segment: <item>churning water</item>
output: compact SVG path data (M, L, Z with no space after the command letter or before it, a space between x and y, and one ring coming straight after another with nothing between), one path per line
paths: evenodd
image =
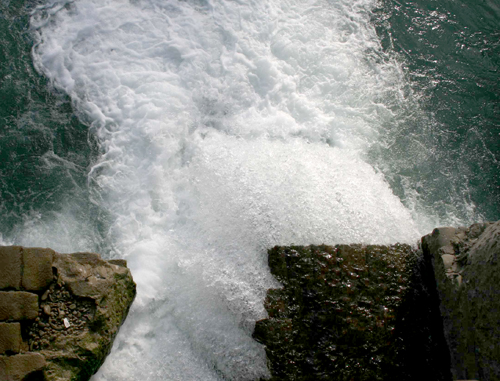
M266 250L274 245L289 244L413 242L439 224L463 224L499 217L499 100L498 96L499 8L491 1L476 7L479 21L461 19L462 8L443 2L380 2L369 0L255 0L251 1L193 0L91 0L28 2L2 0L0 33L2 38L0 133L1 243L48 246L60 251L97 250L107 258L126 258L138 285L138 296L109 356L94 380L255 380L268 374L263 347L251 339L254 322L266 316L262 303L267 289L276 285L267 268ZM455 44L447 54L438 53L443 35Z

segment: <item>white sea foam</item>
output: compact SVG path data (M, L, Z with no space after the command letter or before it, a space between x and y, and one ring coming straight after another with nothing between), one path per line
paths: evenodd
M368 242L373 243L414 242L420 234L409 214L381 176L364 161L364 155L393 112L384 103L385 95L397 96L398 66L382 59L376 34L368 20L373 0L340 1L284 1L152 0L146 1L78 0L66 3L53 1L38 9L31 20L40 40L34 50L34 65L72 98L81 117L92 123L92 130L99 138L103 154L88 176L97 186L101 206L113 216L107 238L115 251L104 255L126 257L138 286L138 297L110 355L95 380L254 380L267 374L264 349L250 337L255 320L266 316L262 304L266 289L276 285L267 268L266 249L277 244L293 244Z

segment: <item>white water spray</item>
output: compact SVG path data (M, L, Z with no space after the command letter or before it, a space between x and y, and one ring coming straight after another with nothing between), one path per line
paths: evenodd
M34 52L35 66L73 99L76 108L100 139L103 155L88 175L98 186L101 206L113 216L108 238L115 252L104 254L126 258L138 285L137 299L111 353L95 380L255 380L268 374L263 347L250 338L255 320L266 317L262 303L267 289L276 285L267 268L266 250L276 244L371 243L414 242L420 235L409 214L385 182L362 158L392 113L384 104L385 94L397 94L398 68L381 60L377 36L368 19L373 0L299 1L140 0L127 2L108 0L78 0L64 3L55 0L38 9L31 21L40 38Z

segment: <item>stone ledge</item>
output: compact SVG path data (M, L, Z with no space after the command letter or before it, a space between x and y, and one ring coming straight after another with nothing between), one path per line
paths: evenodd
M38 315L38 295L32 293L21 291L0 291L0 321L7 321L12 320L16 321L27 320L34 320Z
M0 323L0 355L8 352L19 353L21 346L22 341L21 332L21 328L20 323Z

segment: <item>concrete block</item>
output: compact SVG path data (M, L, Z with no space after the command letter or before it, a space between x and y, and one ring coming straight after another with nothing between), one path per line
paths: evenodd
M22 341L20 323L0 323L0 354L4 354L8 352L19 353Z
M32 293L20 291L0 291L0 321L13 320L30 320L35 319L38 315L38 311L39 307L38 302L38 295Z
M44 356L39 353L27 353L25 354L19 354L12 356L0 356L0 380L4 381L22 381L29 375L42 370L47 365Z
M21 284L21 275L22 253L22 248L19 246L0 246L0 289L4 289L9 288L19 289Z
M53 279L52 265L55 253L52 249L38 248L23 248L23 266L22 287L27 290L34 291L43 290L49 286Z

